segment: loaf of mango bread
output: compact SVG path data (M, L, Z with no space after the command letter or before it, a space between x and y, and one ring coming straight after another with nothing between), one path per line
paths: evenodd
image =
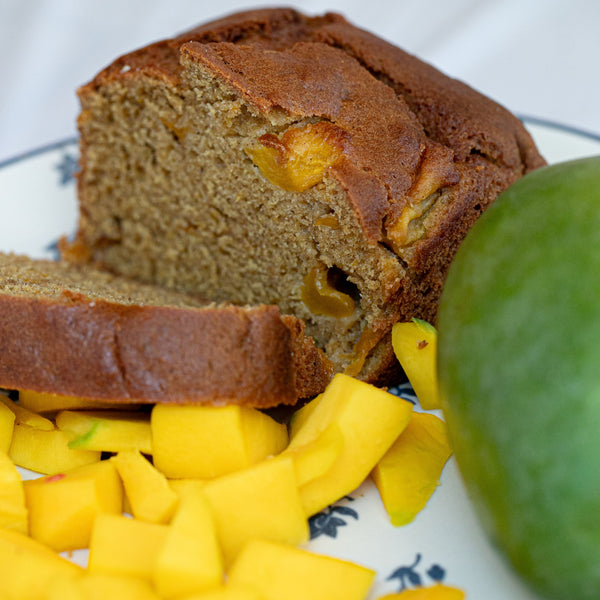
M93 262L116 273L172 289L241 305L273 304L306 323L306 331L337 369L379 385L393 381L397 366L389 341L392 324L416 317L435 322L437 304L449 263L470 226L503 189L544 162L521 122L501 106L405 52L332 13L312 18L290 9L266 9L236 14L122 56L79 90L81 165L79 180L80 218L77 240L65 253L66 259Z
M27 257L0 253L0 388L39 391L103 401L141 403L199 403L216 405L232 403L260 408L296 403L299 398L310 397L322 391L331 377L331 366L311 340L303 335L303 325L296 317L282 316L276 306L239 307L209 304L191 296L132 281L83 265L31 259Z

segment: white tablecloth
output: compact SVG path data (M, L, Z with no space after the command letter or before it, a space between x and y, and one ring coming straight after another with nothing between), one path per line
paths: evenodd
M344 13L351 21L384 37L494 98L519 115L534 116L600 134L600 0L402 0L314 1L284 3L313 14L331 10ZM221 0L217 3L195 0L0 0L0 161L47 144L76 134L75 123L78 107L74 91L116 56L146 43L184 30L195 24L241 9L283 3L268 1Z

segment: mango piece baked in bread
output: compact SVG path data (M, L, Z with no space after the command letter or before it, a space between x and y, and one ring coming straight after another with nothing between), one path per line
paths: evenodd
M434 323L438 300L450 260L471 225L504 188L544 162L520 121L495 102L333 13L311 18L289 9L269 9L236 14L120 57L79 90L81 165L79 192L81 216L77 241L64 256L95 262L112 271L161 286L237 304L272 304L306 322L306 332L339 370L376 384L389 383L397 366L390 344L391 324L417 317Z
M83 265L31 259L27 257L0 253L0 388L38 391L102 401L139 403L234 404L264 408L282 404L295 404L298 398L310 397L322 391L331 377L330 365L310 339L303 336L303 324L295 318L281 315L276 306L243 307L211 305L184 294L132 281Z

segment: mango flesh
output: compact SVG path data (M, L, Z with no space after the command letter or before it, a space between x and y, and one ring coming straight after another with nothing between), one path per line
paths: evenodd
M101 451L106 452L119 452L125 450L136 450L148 454L152 454L152 444L149 417L143 413L107 411L67 411L60 411L56 417L56 426L70 435L72 439L69 444L69 448Z
M178 502L178 496L171 488L165 476L156 469L140 452L133 450L121 451L110 459L122 479L128 501L128 507L135 518L154 523L166 523L171 519Z
M222 586L191 596L185 600L264 600L258 593L250 588L243 586L229 584Z
M166 540L169 529L167 525L144 522L119 515L101 514L95 518L91 536L88 569L90 573L140 578L151 583L157 558Z
M55 429L54 424L50 420L43 416L22 406L2 395L0 395L0 402L10 409L15 414L15 423L21 425L26 425L38 429L48 431Z
M292 425L293 436L288 447L281 456L292 455L304 446L308 447L326 433L333 423L338 427L343 439L343 448L331 467L321 475L301 485L299 489L305 512L308 516L313 515L358 487L397 438L409 422L412 411L412 404L380 389L343 374L337 374L322 395L314 400L315 406L303 408L302 423L298 426Z
M26 481L24 485L26 502L29 513L30 536L57 551L73 550L88 547L95 517L100 513L121 514L123 506L123 488L115 467L110 461L100 461L63 473Z
M344 437L340 428L336 423L332 423L317 437L304 445L296 445L284 454L292 458L296 475L297 486L301 487L325 475L341 456L344 449Z
M439 390L436 370L437 338L437 332L431 324L419 319L414 319L410 322L396 323L392 329L392 344L395 354L398 359L416 394L420 404L426 410L440 409Z
M287 545L255 539L247 544L230 570L228 579L231 583L244 585L256 590L264 600L363 600L367 594L375 575L374 571L358 565L330 557L315 554Z
M12 439L14 429L15 417L16 419L14 412L7 406L3 403L0 403L0 452L8 453Z
M248 153L265 178L275 185L287 191L303 192L322 180L327 169L342 160L343 140L335 126L327 122L322 122L303 127L289 127L280 138L267 133L259 139L260 144L248 150Z
M8 454L16 465L43 474L55 474L101 460L101 452L97 451L70 449L69 445L71 438L68 434L58 429L47 430L17 423L14 427L13 435Z
M467 597L462 590L442 584L436 584L432 586L414 589L410 589L394 594L389 594L379 598L378 600L463 600Z
M600 527L598 517L600 489L600 156L542 168L524 177L501 196L471 230L453 262L442 296L438 321L438 366L442 401L457 461L485 530L521 574L544 596L551 599L596 600L600 589Z
M303 508L297 486L294 466L291 458L276 457L253 466L221 477L206 483L203 487L203 491L208 501L215 519L217 533L226 566L230 564L249 540L258 538L291 544L300 544L308 541L309 534L308 523Z
M442 470L452 452L444 422L434 414L414 412L406 428L373 470L372 477L380 493L383 503L393 525L400 526L410 523L425 506L438 485Z
M129 404L92 401L77 397L67 396L49 393L21 390L19 393L19 404L23 407L37 413L49 413L72 409L100 409L131 410L134 406Z
M25 496L23 484L21 477L14 464L4 452L0 451L0 528L19 532L26 535L28 532L28 514L25 502Z
M210 506L200 486L189 486L182 495L181 501L174 516L164 544L159 552L154 569L153 579L156 589L162 598L179 598L219 586L223 579L223 565L221 553L217 538L216 527Z
M233 405L220 407L204 406L178 406L165 404L155 406L152 412L151 423L154 465L169 478L212 478L244 468L280 452L287 443L287 428L259 410Z
M0 580L1 584L0 591L3 600L38 600L43 597L50 583L57 578L67 580L80 577L85 573L82 568L62 557L46 546L20 533L0 528Z
M83 577L75 579L56 579L51 582L44 596L44 600L107 600L111 599L134 600L159 600L159 596L155 592L150 583L144 580L132 577L86 573Z

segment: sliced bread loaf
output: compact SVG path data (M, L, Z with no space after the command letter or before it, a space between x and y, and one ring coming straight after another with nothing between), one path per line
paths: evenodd
M505 187L544 162L520 121L496 103L335 14L311 18L289 9L270 9L237 14L146 47L119 58L80 90L81 173L79 177L80 219L78 239L68 256L96 262L115 272L170 288L238 304L274 304L305 321L307 332L339 370L379 384L389 383L397 366L389 343L392 323L414 317L435 321L438 300L450 260L471 225Z
M300 398L312 396L323 390L331 375L331 370L322 354L303 333L303 323L292 317L282 317L276 306L262 306L250 308L209 304L190 296L134 282L89 267L49 261L33 260L23 256L0 254L0 388L39 391L113 402L239 404L261 408L294 403Z

